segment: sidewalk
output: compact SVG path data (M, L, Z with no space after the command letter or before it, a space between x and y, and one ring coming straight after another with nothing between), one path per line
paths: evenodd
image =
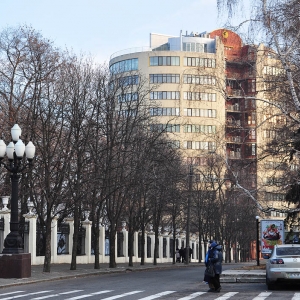
M57 264L51 265L51 272L47 273L43 272L43 265L35 266L31 266L31 277L18 279L14 278L7 279L3 278L0 278L0 288L19 285L48 281L52 281L62 279L100 275L111 273L132 272L153 269L175 268L190 267L196 267L203 266L203 263L190 263L189 265L181 264L164 263L155 265L149 263L142 266L138 263L135 263L133 267L128 267L128 264L118 264L116 268L109 268L108 264L100 264L100 269L96 270L93 264L78 264L76 270L70 270L70 264ZM220 279L222 283L243 282L265 282L265 271L263 270L254 271L244 270L228 270L223 272Z

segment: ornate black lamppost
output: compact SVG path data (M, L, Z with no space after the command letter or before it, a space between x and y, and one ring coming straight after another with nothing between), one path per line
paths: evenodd
M19 173L21 173L27 166L31 167L33 165L32 163L35 153L35 147L31 141L25 146L25 145L20 138L21 134L21 129L16 123L11 130L12 140L7 146L1 138L0 143L0 165L3 165L11 174L11 207L10 232L5 239L4 244L3 254L19 254L24 252L23 247L23 242L19 232L18 202L18 184L20 176ZM22 161L25 152L28 162L24 163ZM8 159L8 163L4 163L3 159L6 153Z

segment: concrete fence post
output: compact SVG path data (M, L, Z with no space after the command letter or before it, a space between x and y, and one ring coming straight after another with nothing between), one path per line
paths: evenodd
M37 215L31 213L30 215L29 213L24 215L23 215L25 219L25 222L29 222L29 226L28 245L28 253L32 254L31 255L31 264L35 265L36 263L36 234L37 227L36 225Z

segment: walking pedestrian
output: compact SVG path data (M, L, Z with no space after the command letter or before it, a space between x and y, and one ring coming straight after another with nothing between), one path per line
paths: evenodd
M208 261L210 260L208 259L212 257L211 244L211 243L215 241L209 241L208 245L208 249L206 253L205 260L205 266L208 267L208 265L212 262ZM212 283L212 277L209 276L205 274L204 277L204 282L206 282L209 286L210 290L209 288L208 292L214 292L215 290L215 288L213 284Z
M179 250L177 247L175 255L176 257L176 262L179 262L180 264L181 260L180 253L179 254Z
M210 281L212 285L213 285L215 289L214 291L216 292L220 292L221 288L220 281L220 275L222 272L222 265L223 257L222 250L222 246L217 244L217 242L213 241L211 244L211 253L209 258L209 262L213 264L215 275L216 276L212 277Z
M182 246L180 250L179 251L182 264L183 262L184 264L185 258L185 252L183 247Z

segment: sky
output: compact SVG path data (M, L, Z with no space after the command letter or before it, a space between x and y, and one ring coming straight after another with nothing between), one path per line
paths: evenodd
M169 35L179 36L181 30L185 33L210 31L222 27L225 21L218 17L216 0L127 0L42 0L0 0L0 31L8 27L16 27L20 25L29 25L48 39L52 40L54 45L62 49L66 48L71 49L77 54L81 53L92 56L99 63L108 63L111 55L116 52L126 49L137 47L148 47L150 33L159 33Z

